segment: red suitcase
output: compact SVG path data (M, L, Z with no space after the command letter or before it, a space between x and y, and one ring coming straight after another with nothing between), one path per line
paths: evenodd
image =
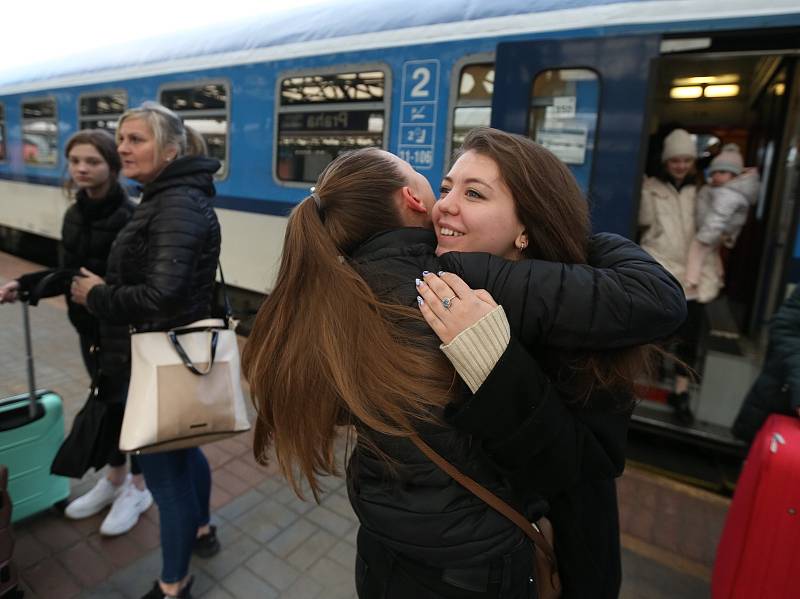
M754 440L740 476L719 544L712 577L712 599L783 599L800 598L800 472L800 419L772 414Z

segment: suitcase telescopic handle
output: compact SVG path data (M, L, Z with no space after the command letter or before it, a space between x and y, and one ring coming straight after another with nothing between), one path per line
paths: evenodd
M26 352L26 361L29 391L29 414L32 420L36 417L36 391L34 367L31 336L28 301L22 300L23 324Z

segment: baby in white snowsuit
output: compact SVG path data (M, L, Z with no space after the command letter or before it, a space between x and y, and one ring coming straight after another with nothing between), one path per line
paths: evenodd
M695 212L697 232L690 246L686 271L687 299L691 299L696 293L702 267L708 256L722 244L729 248L734 247L737 238L747 220L750 207L757 202L759 187L759 178L757 169L753 168L744 169L742 157L737 144L726 144L718 156L713 159L709 168L710 184L703 186L697 194Z

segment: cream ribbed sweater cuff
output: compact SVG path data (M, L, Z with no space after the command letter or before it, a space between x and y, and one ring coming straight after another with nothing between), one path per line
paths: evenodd
M506 349L510 340L510 327L502 306L498 306L474 324L460 333L448 344L439 346L472 392L476 393Z

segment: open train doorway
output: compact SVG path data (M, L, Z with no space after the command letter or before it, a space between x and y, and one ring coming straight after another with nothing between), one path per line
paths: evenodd
M743 399L761 368L769 319L797 279L800 256L797 250L798 204L799 69L797 51L765 53L751 51L663 56L655 61L648 126L649 139L645 169L648 176L663 176L661 154L664 137L676 127L688 130L697 150L696 185L709 184L711 162L727 144L736 144L745 166L757 169L759 182L752 198L747 221L734 243L722 244L718 247L723 285L715 299L705 304L695 367L699 378L691 388L690 405L694 422L679 422L665 401L674 384L674 371L664 367L659 381L637 409L634 426L719 447L728 446L733 454L743 450L730 434L730 429Z

